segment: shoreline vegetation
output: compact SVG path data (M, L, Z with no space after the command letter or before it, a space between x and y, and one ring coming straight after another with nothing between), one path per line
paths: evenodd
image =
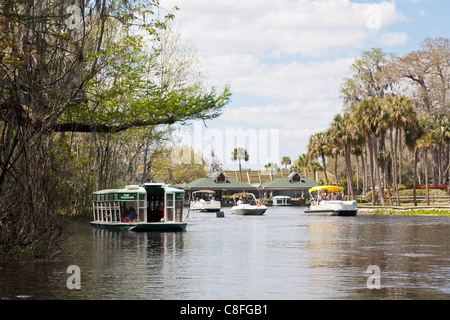
M419 207L374 207L362 206L357 208L359 209L358 214L367 214L390 215L394 215L417 216L429 216L438 217L436 216L450 217L450 207Z

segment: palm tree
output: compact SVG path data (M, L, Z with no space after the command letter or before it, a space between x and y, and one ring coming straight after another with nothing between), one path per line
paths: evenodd
M425 132L423 126L421 125L422 119L415 119L414 123L415 124L405 130L405 143L408 148L414 152L414 162L413 185L413 200L414 206L417 206L416 194L417 170L418 162L419 150L416 146L417 142L424 133Z
M401 96L394 96L390 95L385 97L383 102L384 112L388 115L389 119L391 147L392 169L394 191L396 194L397 204L400 205L399 189L398 186L401 182L401 152L398 152L398 148L400 147L399 142L401 143L401 129L409 127L413 124L416 117L416 113L412 105L412 102L409 98ZM397 179L397 168L396 162L399 154L400 156L398 160L399 176ZM395 139L394 141L393 134L395 129ZM399 178L399 183L396 182Z
M246 149L242 148L234 148L233 152L232 150L232 155L231 160L234 161L238 161L239 165L240 177L240 181L242 181L242 180L241 161L243 160L247 162L249 160L249 156Z
M278 170L278 165L275 163L269 162L271 163L269 163L265 165L265 169L269 172L271 181L273 180L273 174L277 172Z
M342 148L340 144L340 140L336 139L338 134L338 133L333 130L337 129L335 128L332 123L326 133L327 136L329 140L330 155L335 159L334 160L335 183L337 186L338 184L338 172L337 167L338 155L342 153Z
M417 149L422 151L423 153L424 158L425 174L426 196L426 203L428 207L430 205L429 196L429 192L428 171L428 151L431 147L433 144L433 138L431 133L427 131L421 138L417 140L416 145Z
M281 165L285 165L285 169L287 170L287 165L290 165L291 164L291 160L290 157L286 156L282 157Z
M378 137L383 136L387 128L386 116L382 111L381 99L369 98L371 99L363 100L352 108L352 122L356 127L359 130L365 133L367 146L369 151L369 159L371 175L372 195L372 205L375 205L375 175L377 177L381 202L383 206L385 205L384 190L381 180L380 168L378 162Z
M328 138L325 132L318 132L318 133L311 135L307 149L307 154L310 159L321 158L322 160L323 167L326 183L328 183L328 179L326 166L326 162L325 155L330 153L330 149L327 143Z
M301 154L296 161L299 168L304 170L304 177L307 177L308 163L309 160L306 154Z
M352 199L355 199L355 195L353 185L353 175L351 165L351 157L350 159L352 145L354 136L354 129L353 120L349 112L344 112L343 116L340 114L336 115L330 127L330 140L335 144L341 147L343 151L347 174L347 179L348 183L347 185L349 190L348 194L351 195Z
M435 130L434 124L432 119L426 118L420 118L415 121L414 128L406 130L405 138L407 145L410 149L415 148L415 156L414 179L414 188L413 192L414 200L414 204L416 207L417 203L415 197L415 185L417 173L417 161L418 153L422 151L424 159L425 172L426 200L428 206L429 204L429 193L428 170L428 151L438 140Z
M449 115L445 114L441 114L436 117L435 124L435 128L433 129L434 135L436 142L436 146L439 155L438 160L439 185L443 185L445 173L443 166L442 155L442 151L443 147L446 143L450 142L450 119Z
M317 160L310 160L308 163L308 167L313 173L313 179L317 180L317 171L318 171L323 168Z

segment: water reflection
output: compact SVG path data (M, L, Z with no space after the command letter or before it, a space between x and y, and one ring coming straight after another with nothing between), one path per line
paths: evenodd
M443 299L448 298L450 286L448 280L450 276L449 261L449 254L448 219L417 217L383 217L366 215L342 224L339 217L331 217L319 220L311 220L310 230L311 276L314 288L326 288L333 287L333 296L343 298L382 298L395 299L399 298L418 299ZM365 273L369 265L378 265L381 270L382 290L367 290L366 281L368 275Z
M396 299L448 299L450 295L450 242L449 233L450 219L442 218L360 215L356 217L307 217L300 208L270 208L263 217L231 216L227 210L224 218L216 218L214 214L191 214L187 231L180 233L150 233L116 232L91 228L83 223L75 222L70 224L68 241L72 253L59 262L9 263L0 265L0 298L5 299L143 299ZM66 283L69 276L66 271L69 265L79 265L81 272L81 290L68 290ZM367 267L375 264L381 268L381 289L368 290L367 285Z
M86 260L94 263L83 266L87 273L85 280L87 290L98 291L108 288L106 292L101 293L104 299L160 299L164 297L162 290L165 283L170 283L170 277L176 277L171 271L177 258L177 253L181 252L183 247L183 233L133 233L115 232L95 229L92 233L92 252L90 257Z

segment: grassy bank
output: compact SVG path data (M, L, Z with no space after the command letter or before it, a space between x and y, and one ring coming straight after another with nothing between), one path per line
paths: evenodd
M373 211L374 214L397 215L420 216L445 216L450 217L450 208L448 209L423 209L419 208L415 209L396 209L382 208L378 208Z

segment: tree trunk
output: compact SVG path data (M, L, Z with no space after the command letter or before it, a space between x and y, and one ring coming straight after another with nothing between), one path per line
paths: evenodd
M367 146L369 151L369 155L370 173L371 182L372 194L372 206L374 206L376 202L375 193L375 186L374 167L374 158L373 154L372 141L371 137L368 137L367 142Z
M413 198L414 206L417 206L416 192L417 182L417 175L418 157L418 151L415 147L414 152L414 167L413 184Z
M398 130L398 137L396 134L396 141L398 141L399 142L395 144L400 148L396 149L396 153L398 156L398 169L399 167L398 174L398 186L402 185L402 152L403 148L402 139L402 130Z
M366 165L367 167L366 160L366 156L364 156L365 151L366 153L366 148L365 145L362 151L361 156L361 157L363 180L363 187L362 191L364 196L366 195L367 189L367 176Z
M382 184L381 179L380 167L378 163L378 156L377 139L375 135L373 135L372 138L373 143L372 147L374 148L374 158L375 168L377 179L379 190L379 194L382 206L385 206L384 189Z
M392 163L393 188L396 195L397 205L400 206L400 202L398 186L397 181L397 167L396 163L397 155L397 149L398 133L399 131L397 127L396 129L395 141L394 143L393 136L393 129L390 130L391 150L392 159L391 163Z
M338 180L337 164L338 157L338 153L336 151L335 156L335 162L334 166L335 176L335 183L337 187L339 185Z
M326 183L327 185L328 183L327 170L326 166L326 162L324 154L322 153L321 157L322 157L323 166L324 172Z
M241 165L241 161L239 158L239 165L240 179L241 183L242 181L242 176Z
M429 192L428 175L428 166L427 153L427 149L424 149L424 158L425 176L426 194L426 203L428 207L430 205L429 196Z
M351 161L350 156L350 147L347 143L344 147L344 152L345 152L344 156L347 170L347 183L350 193L349 191L349 196L351 196L353 200L355 198L353 186L352 175Z

